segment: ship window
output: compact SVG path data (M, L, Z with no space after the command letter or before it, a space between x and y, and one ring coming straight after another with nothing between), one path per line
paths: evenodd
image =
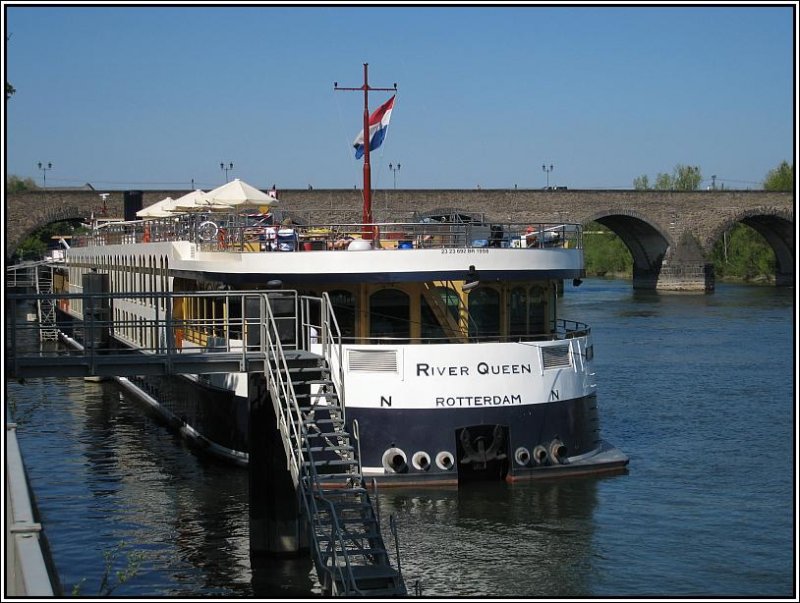
M528 334L528 298L527 293L523 287L516 287L511 290L509 297L509 336L516 337L524 336Z
M452 330L458 326L459 307L460 301L457 292L447 287L437 287L431 290L432 296L431 302L427 297L422 297L421 318L421 337L426 340L437 340L446 339L459 335ZM438 316L431 303L438 305L440 312L443 310L449 314L453 321L446 322Z
M390 343L407 343L410 336L410 314L409 297L405 292L395 289L384 289L370 295L370 337L375 338L391 338Z
M546 288L540 285L530 287L528 298L528 320L530 327L530 334L534 335L547 334L549 331L546 321Z
M344 290L332 290L329 294L334 314L344 341L353 341L355 334L355 321L356 315L355 308L356 306L354 294L352 292Z
M500 337L500 299L499 292L486 286L475 289L469 296L469 332L471 338Z

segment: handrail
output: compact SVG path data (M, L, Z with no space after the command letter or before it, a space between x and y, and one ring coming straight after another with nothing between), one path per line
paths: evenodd
M318 491L319 479L314 456L309 443L307 427L303 423L303 416L298 404L287 361L270 298L279 295L283 298L288 298L283 292L262 297L262 314L265 318L262 324L261 335L266 343L265 370L277 416L279 428L286 443L287 460L295 485L301 490L304 509L311 524L311 533L317 565L329 573L333 572L340 578L347 592L354 590L358 592L349 557L346 553L342 555L346 570L346 574L341 568L337 551L346 551L344 532L340 527L334 503ZM321 556L317 532L320 516L317 506L318 501L328 507L331 523L330 548L335 540L341 548L332 547L329 552L333 555L333 565L325 565ZM291 298L295 306L294 317L300 316L300 321L305 323L305 317L298 313L298 295L292 291ZM331 337L329 329L325 328L325 340ZM332 579L331 589L336 589L336 579ZM308 341L306 337L294 340L301 343ZM295 338L299 329L295 327ZM307 456L304 462L303 453Z
M370 224L325 222L291 225L298 238L324 242L323 249L343 248L336 241L361 238L366 226L379 233L378 240L414 243L415 247L446 248L472 247L477 242L490 247L536 248L566 246L582 249L582 226L576 223L554 222L532 223L506 222L442 222L429 218L422 221L401 222L386 222ZM105 245L159 242L188 241L196 244L204 251L258 252L271 250L270 242L276 237L280 224L261 224L252 217L235 213L204 212L179 214L172 217L108 223L86 235L78 235L73 238L72 247L83 247L93 244Z
M347 470L341 474L350 486L360 485L359 491L352 491L359 504L369 508L371 517L362 517L366 527L373 519L377 533L350 533L340 521L334 501L322 491L316 460L309 437L309 428L299 404L290 372L284 342L281 338L277 321L284 318L276 316L273 302L277 299L290 300L295 308L288 320L294 320L293 339L297 350L306 350L312 343L311 329L318 326L327 367L331 368L334 353L339 355L337 363L341 368L341 337L329 299L300 296L295 292L268 292L262 295L260 313L262 317L260 333L265 351L264 368L292 478L301 495L302 508L309 522L315 562L318 573L326 573L333 594L339 594L340 584L344 595L365 593L359 587L351 560L352 550L360 551L362 555L372 555L375 562L380 559L388 566L389 560L381 538L378 520L368 493L361 468L359 424L354 423L352 437L347 431L345 425L343 396L335 394L329 401L330 417L339 412L340 439L353 437L358 443L358 454L355 460L352 448L347 452L335 451L332 441L327 444L345 461L357 461L357 474ZM326 552L328 562L324 559L318 532L327 534L330 529ZM311 304L319 304L320 324L315 326L311 321L311 316L317 308ZM327 511L330 524L323 524L321 508ZM398 588L405 593L402 577L398 570ZM378 543L381 551L376 558L371 548ZM312 401L310 413L317 409Z
M266 345L265 352L265 374L273 377L267 381L273 390L273 401L276 408L278 424L283 427L284 436L294 441L294 445L287 447L293 454L287 459L290 463L290 470L296 485L300 481L302 468L302 457L300 453L303 447L302 433L298 429L302 424L302 417L291 380L287 361L283 349L283 345L278 334L278 329L272 306L269 302L269 293L261 295L261 314L264 318L261 328L262 346ZM284 378L279 380L275 377L283 371ZM294 421L287 421L287 415L294 415ZM296 292L287 292L294 297L296 307ZM277 364L275 372L270 366L273 362ZM281 292L283 298L286 292Z
M322 295L322 311L327 320L323 324L327 332L325 339L327 348L324 348L324 356L331 366L337 366L336 375L338 378L334 380L334 385L339 392L341 411L345 419L346 395L344 373L343 343L344 339L341 334L341 330L338 323L329 294L326 290ZM335 359L335 363L330 362Z
M397 561L398 567L398 572L402 577L401 563L400 558L399 547L399 543L396 524L395 518L395 514L390 514L389 519L390 531L394 539L395 547L395 553Z

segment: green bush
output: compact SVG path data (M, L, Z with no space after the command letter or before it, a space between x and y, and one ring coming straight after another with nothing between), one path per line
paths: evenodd
M712 255L716 277L720 279L755 280L770 280L774 278L776 269L776 261L774 252L761 235L751 228L743 224L737 224L715 244Z
M614 274L632 276L633 259L627 247L619 237L606 227L596 222L591 222L585 226L584 235L584 256L586 272L588 276L602 276L608 274Z

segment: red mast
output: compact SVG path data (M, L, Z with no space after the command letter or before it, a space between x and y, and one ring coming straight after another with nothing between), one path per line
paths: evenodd
M363 203L362 220L364 225L371 225L373 221L371 202L370 140L369 129L369 115L368 93L370 90L379 91L397 91L397 84L395 83L392 88L378 88L370 87L368 81L368 63L364 63L364 82L362 86L357 88L339 87L337 82L334 83L335 90L352 91L362 90L364 94L363 133L364 138L363 185ZM374 234L374 229L365 227L364 232L365 238L372 238Z

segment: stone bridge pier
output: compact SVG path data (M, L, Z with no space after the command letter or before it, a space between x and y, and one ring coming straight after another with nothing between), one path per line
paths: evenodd
M742 191L528 190L524 189L465 190L380 189L373 191L373 212L376 222L409 222L426 212L454 209L493 223L601 223L620 237L633 257L633 288L669 291L712 292L715 286L712 254L715 245L736 222L748 225L762 235L775 253L776 264L775 281L777 286L795 286L795 257L794 192ZM53 221L104 215L122 217L124 191L112 191L102 203L97 191L61 191L49 189L8 196L6 200L6 257L10 257L21 240L36 228ZM363 201L361 190L352 189L279 190L279 209L301 223L356 223L360 221ZM168 196L178 198L189 190L144 191L143 205L147 206Z
M716 242L722 239L725 232L738 222L749 226L761 234L774 251L776 260L775 286L795 286L795 245L793 208L786 206L771 206L753 202L763 202L766 197L744 193L728 193L730 200L741 199L725 208L709 206L701 193L671 193L685 199L679 212L673 206L661 203L649 208L611 206L601 212L577 218L581 222L595 221L606 226L621 238L631 253L633 260L633 273L632 284L635 289L652 289L666 291L712 292L716 286L712 253Z

